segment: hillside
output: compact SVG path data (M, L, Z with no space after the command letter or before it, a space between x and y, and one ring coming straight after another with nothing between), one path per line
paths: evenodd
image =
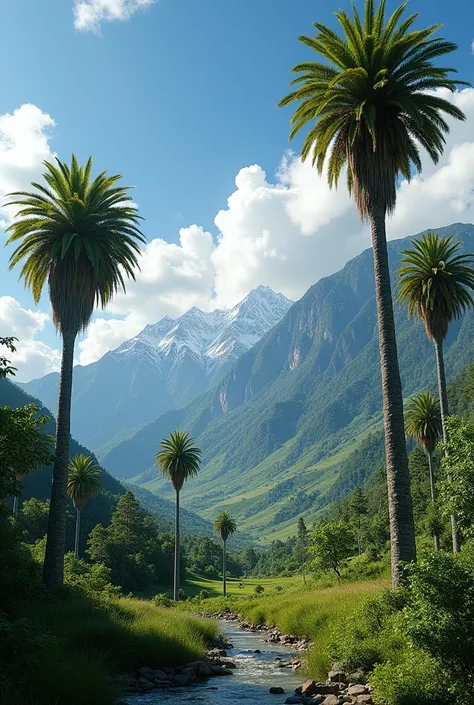
M127 487L102 468L103 493L89 499L82 512L81 525L81 537L83 541L96 523L108 524L112 513L116 505L116 497L125 493ZM143 488L131 487L144 508L158 521L162 530L172 530L172 523L174 515L174 502L160 498ZM44 413L51 417L51 422L46 425L45 432L53 435L55 431L55 423L52 413L35 398L10 381L1 379L0 384L0 405L16 408L28 404L35 404L43 409ZM49 499L52 468L48 467L31 473L23 480L21 501L34 497L41 500ZM184 533L192 533L208 536L213 536L213 524L183 507L181 514L182 529ZM80 453L91 454L90 450L81 445L71 436L70 443L70 455L73 456ZM70 525L68 536L68 550L73 548L73 525Z
M290 309L281 322L265 335L261 341L241 357L216 387L182 409L168 412L142 428L130 439L118 445L103 457L104 466L120 478L130 478L165 497L169 496L169 488L150 470L159 440L170 430L181 427L195 435L204 453L204 465L199 477L188 482L183 492L183 504L209 518L219 509L230 508L246 530L257 536L264 526L268 540L293 529L297 516L303 514L311 519L337 495L351 488L341 487L338 480L364 440L381 430L381 399L372 256L370 248L351 261L339 272L318 282ZM435 378L434 353L421 324L408 320L406 311L397 306L395 311L403 386L406 397L424 386L433 384ZM465 368L472 359L472 342L474 334L474 314L471 310L463 320L452 324L445 347L448 374L452 375ZM442 234L454 233L468 251L474 251L474 225L456 224L440 230ZM409 245L411 237L388 243L392 276L398 267L400 251Z
M100 456L108 447L129 436L143 423L151 421L167 410L183 406L218 382L238 358L260 340L265 333L279 322L290 306L292 301L266 287L261 286L248 294L246 298L231 309L205 312L192 308L176 320L166 317L154 324L146 326L136 337L123 343L115 350L109 352L96 362L86 366L77 365L74 370L71 426L73 434ZM25 390L42 400L45 405L54 407L57 400L59 373L52 373L44 377L22 385Z

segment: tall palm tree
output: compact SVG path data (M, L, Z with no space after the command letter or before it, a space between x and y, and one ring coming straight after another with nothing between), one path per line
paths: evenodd
M164 476L168 478L171 482L176 494L175 533L174 578L174 600L179 602L180 580L180 503L180 492L186 480L196 475L200 469L201 452L187 432L180 431L170 432L168 438L161 440L160 448L156 455L156 464L161 470Z
M214 529L220 534L223 544L223 596L226 597L227 593L226 587L227 555L226 548L228 539L237 529L237 525L235 521L227 511L221 511L216 518L214 524Z
M386 0L381 0L377 10L373 0L365 0L365 18L360 17L353 4L353 18L342 10L335 13L342 30L342 36L320 23L314 23L317 34L313 37L301 36L299 40L323 58L324 62L309 61L296 65L293 71L299 74L292 83L298 86L280 102L280 107L301 100L292 118L291 138L309 125L301 151L303 160L310 156L320 174L326 165L329 184L336 187L342 171L347 167L347 184L362 220L370 222L373 247L376 300L378 320L384 415L387 479L389 500L392 565L392 580L395 586L402 576L400 562L416 559L414 528L404 427L402 392L399 371L385 226L386 216L394 211L396 200L396 186L399 175L410 180L412 167L421 172L420 144L436 163L442 153L448 128L442 113L461 120L466 116L456 107L433 91L442 87L453 91L462 83L449 77L452 69L435 67L433 60L454 50L455 44L433 36L439 25L412 31L417 14L404 18L405 2L385 21Z
M71 401L74 347L78 333L86 329L96 305L106 306L119 289L125 290L125 277L133 278L143 236L138 228L139 216L126 187L118 185L121 175L108 176L105 171L91 180L92 160L88 160L85 166L80 166L73 155L70 166L58 160L56 164L45 162L45 184L32 183L34 191L11 193L8 205L18 207L17 217L7 231L11 234L7 243L19 243L11 256L10 268L22 263L20 277L31 291L37 304L47 281L55 326L62 336L62 357L56 429L55 457L43 578L45 585L51 588L59 587L63 581L66 523Z
M426 453L428 460L431 497L433 503L435 503L435 488L434 475L432 461L434 451L442 433L442 424L440 406L439 402L430 392L426 391L415 396L411 401L406 414L406 430L408 434L416 440ZM439 551L439 538L436 532L434 538L435 551Z
M403 303L408 303L408 316L417 316L423 320L428 338L434 342L435 347L442 426L443 442L447 442L446 418L449 414L443 350L443 344L450 322L461 317L466 309L474 304L474 300L470 290L474 290L474 271L471 265L474 261L474 255L459 252L461 242L453 242L453 235L441 238L438 233L430 232L422 235L421 240L413 240L412 247L404 251L398 272L400 276L398 300ZM451 519L454 552L459 552L459 539L454 515Z
M76 513L75 548L75 557L79 559L79 548L80 528L81 512L88 499L98 493L102 487L101 469L91 457L83 454L78 454L70 460L67 488L69 496L72 500Z

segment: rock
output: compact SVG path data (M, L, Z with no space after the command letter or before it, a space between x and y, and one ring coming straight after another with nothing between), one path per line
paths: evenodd
M373 701L372 696L369 694L364 694L362 695L358 695L356 699L357 705L372 705Z
M173 680L173 684L178 687L188 685L189 681L188 675L184 674L179 674L175 676Z
M348 682L354 684L365 684L367 681L367 677L365 673L361 670L359 670L348 674Z
M339 699L337 696L333 695L327 695L323 701L322 700L323 705L339 705Z
M236 664L233 662L225 660L223 660L220 665L226 668L234 670L235 668L236 670Z
M154 683L143 677L139 677L138 683L140 687L143 691L150 691L154 689Z
M204 678L208 677L211 673L210 669L207 663L203 661L195 661L187 664L186 668L192 668L198 678Z
M346 673L344 671L340 670L334 670L336 671L331 671L328 675L328 681L331 683L344 683L346 684L348 682Z
M285 701L285 705L301 705L303 702L303 697L302 697L298 695L288 697Z
M162 670L166 675L170 676L174 676L175 674L175 669L170 667L163 667L159 670Z
M271 686L269 690L270 694L274 694L279 695L286 693L285 692L283 688L278 686Z
M155 670L153 672L154 679L161 680L167 680L168 677L166 673L163 671L159 669Z
M194 682L192 681L196 680L196 675L194 669L189 667L185 667L182 671L181 674L187 676L189 682Z
M212 666L210 667L211 673L211 675L218 676L220 676L233 675L233 671L232 669L221 666Z
M317 682L313 680L308 680L303 684L299 690L300 692L303 696L307 695L309 696L317 694L318 692L316 689Z
M158 680L158 679L154 681L155 685L155 688L167 688L172 686L173 684L171 680Z
M255 654L260 654L261 652L261 650L259 649L257 649L255 650L254 651Z
M369 691L367 687L361 684L354 684L356 685L352 685L348 688L347 693L349 695L359 697L357 696L365 695L369 694Z
M340 692L338 684L328 684L312 680L308 680L299 688L294 692L300 692L304 696L322 695L326 696L331 695L337 696Z

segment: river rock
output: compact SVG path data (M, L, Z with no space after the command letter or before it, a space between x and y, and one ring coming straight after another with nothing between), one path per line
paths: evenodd
M236 670L236 664L233 662L225 660L222 660L220 664L222 667L234 670L235 668Z
M181 671L181 675L186 675L188 679L189 682L192 682L196 680L196 674L193 668L189 667L186 667Z
M154 683L147 679L143 677L138 678L138 683L140 687L143 691L149 691L153 690L155 686Z
M372 705L373 701L372 696L369 694L365 694L357 696L357 705Z
M195 661L187 664L186 668L190 668L194 670L195 674L198 678L205 678L210 676L211 672L209 667L207 663L203 661Z
M304 696L323 695L332 695L337 696L340 692L337 684L328 684L311 680L307 680L303 685L296 689L296 693Z
M369 694L369 689L365 686L361 684L356 684L350 686L347 691L347 694L352 696L356 696L356 697Z
M322 700L323 705L339 705L339 699L337 696L333 695L327 695L323 701Z
M270 694L274 694L279 695L286 693L285 692L283 688L279 686L271 686L269 690Z
M169 679L168 678L167 674L161 669L157 669L153 671L153 676L155 680L159 680L160 681L165 680Z
M328 677L328 681L331 683L342 683L347 684L348 680L347 679L347 675L344 671L340 670L336 670L338 671L333 671L329 672Z
M172 678L175 674L175 669L170 667L163 667L159 670L161 670L169 677L171 676Z
M303 702L303 697L299 695L289 696L285 701L285 705L301 705Z
M179 674L175 676L173 680L173 684L178 687L185 686L190 682L190 680L187 674Z

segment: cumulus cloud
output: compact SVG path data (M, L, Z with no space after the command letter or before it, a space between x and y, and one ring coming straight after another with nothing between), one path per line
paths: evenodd
M44 343L37 339L37 335L42 332L49 321L49 317L47 313L22 308L18 301L9 296L2 296L0 300L0 330L4 334L18 338L17 351L8 355L18 370L16 378L20 381L25 381L42 376L50 372L58 370L60 365L60 352L56 349L52 349Z
M38 180L43 169L42 164L44 160L51 160L54 156L50 146L51 133L55 125L53 118L36 106L31 104L24 104L11 114L0 115L0 227L9 222L15 211L11 208L5 208L3 204L6 194L13 191L30 189L31 181Z
M147 8L158 0L75 0L74 9L74 25L76 29L83 31L90 31L99 32L102 22L107 21L121 21L128 20L136 11Z

